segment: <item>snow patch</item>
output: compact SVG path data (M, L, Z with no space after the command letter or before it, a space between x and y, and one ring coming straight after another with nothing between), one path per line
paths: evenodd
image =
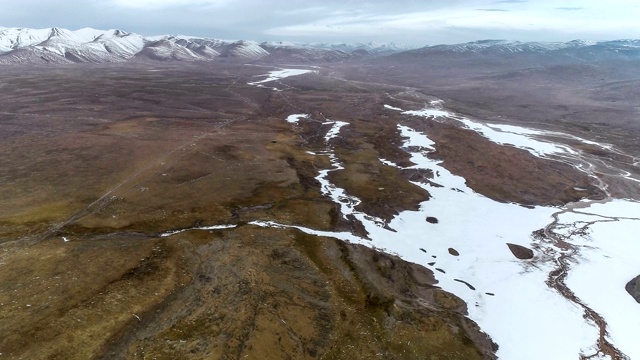
M437 118L442 117L450 117L451 113L447 111L436 109L429 108L425 108L425 109L413 111L405 111L401 113L403 114L412 115L416 116Z
M279 70L270 71L267 75L260 75L262 76L266 76L267 78L263 80L253 82L249 82L248 85L257 85L269 82L283 79L288 77L317 72L317 71L313 70L303 69L283 69Z
M183 229L165 232L159 235L162 237L169 237L183 232L195 230L215 230L228 229L237 227L237 225L233 224L230 224L226 225L218 225L208 226L194 227Z
M392 110L398 111L402 111L402 109L395 107L394 107L390 105L386 105L385 103L384 108L386 108Z
M288 116L286 120L288 121L287 122L294 124L296 124L302 119L310 118L308 114L295 114Z

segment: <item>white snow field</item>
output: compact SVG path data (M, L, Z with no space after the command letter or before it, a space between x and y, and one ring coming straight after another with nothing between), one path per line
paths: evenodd
M317 72L316 70L300 69L282 69L276 70L271 71L266 75L259 75L264 76L267 78L259 81L249 82L248 85L256 86L261 87L267 87L262 84L283 79L289 77L309 73L313 73ZM270 88L276 91L282 90L275 87Z
M577 211L560 215L559 222L560 233L567 236L577 229L587 226L587 232L570 236L570 241L578 247L576 262L567 279L567 284L579 298L602 316L607 321L609 340L631 359L640 359L640 344L637 337L640 332L640 306L625 290L626 283L640 274L640 260L638 256L640 250L640 203L623 200L614 200L604 204L595 204Z
M294 114L289 116L288 116L286 120L290 123L296 124L302 119L308 118L310 116L307 114Z
M333 169L321 171L318 177L324 193L340 205L343 215L352 214L365 225L371 242L348 233L319 232L299 227L303 231L317 235L330 236L370 246L432 269L441 287L463 299L469 305L469 316L500 345L499 356L505 359L534 359L549 358L549 348L553 348L559 359L572 358L591 347L597 335L597 329L584 322L581 309L568 302L545 284L547 274L552 268L551 264L538 271L527 271L505 245L509 242L527 246L530 242L530 233L547 225L554 210L550 208L528 209L515 204L499 203L475 193L465 185L465 180L452 174L425 156L433 144L426 136L400 125L401 134L409 139L403 144L408 147L422 147L423 150L412 154L414 168L432 169L436 176L432 181L444 186L440 188L425 184L416 184L430 191L432 198L422 204L419 211L404 211L387 224L394 231L383 228L384 221L355 210L360 201L328 181L328 172L342 169L337 159L330 151L326 154L331 158ZM438 223L433 225L425 220L427 216L437 217ZM449 253L449 248L455 249L460 255L455 257ZM536 343L546 343L545 347L536 347ZM566 335L560 338L555 331ZM327 141L330 150L330 137Z
M355 209L360 200L330 182L327 174L343 168L333 152L331 142L348 123L331 120L332 125L325 138L326 150L316 155L330 157L332 168L321 170L317 178L323 193L339 204L343 215L352 214L365 225L370 241L349 233L319 231L299 226L257 221L253 225L273 227L292 227L313 235L328 236L372 247L432 269L441 287L463 299L468 305L468 315L499 345L498 356L502 359L574 359L582 355L604 359L608 357L597 354L598 326L584 317L584 309L545 284L549 274L556 268L555 258L565 251L550 244L535 253L534 260L517 260L506 245L511 243L533 248L537 240L532 236L533 232L544 228L552 222L552 215L564 209L549 207L526 208L516 204L500 203L476 193L466 186L465 179L452 174L427 155L437 145L425 135L401 124L397 128L405 139L404 147L412 151L412 168L433 170L433 182L443 187L420 183L415 184L428 190L433 198L421 204L419 211L403 211L388 223ZM580 247L579 255L572 264L568 284L584 302L602 315L609 324L609 340L632 359L638 353L633 339L640 329L640 307L625 291L624 284L640 272L640 244L631 236L616 235L615 245L607 235L614 231L624 234L638 233L634 229L640 230L640 220L602 222L591 225L591 237L568 237L568 241ZM528 137L542 132L525 128L492 126L466 122L466 127L483 133L490 140L523 148L538 156L576 152L567 146ZM640 204L629 200L618 200L593 205L588 211L605 216L640 215ZM566 212L560 216L561 224L571 223L574 213ZM439 112L404 113L415 116L446 116ZM439 219L436 224L425 221L427 216ZM304 121L308 116L293 115L297 121ZM380 159L387 166L398 166L387 160ZM448 249L455 249L459 256L452 255ZM590 247L584 247L584 242L590 242ZM507 142L502 133L509 135Z

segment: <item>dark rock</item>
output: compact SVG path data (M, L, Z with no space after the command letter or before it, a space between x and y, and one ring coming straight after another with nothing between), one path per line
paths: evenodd
M448 250L449 254L453 255L454 256L458 256L460 255L458 251L453 248L449 248Z
M532 259L534 255L533 251L530 249L526 247L520 245L509 243L507 243L507 245L515 257L522 260Z
M408 180L414 182L419 182L424 184L428 184L433 187L442 188L443 186L432 181L434 175L432 171L428 169L404 169L400 171L404 177Z
M455 279L453 280L464 284L472 290L476 290L474 286L473 286L467 282L463 280L457 279Z
M639 303L640 303L640 275L628 282L626 286L625 287L626 291Z
M428 217L427 216L426 221L432 224L437 224L439 222L437 218L433 217Z
M356 235L365 239L370 240L369 235L361 221L357 219L354 215L350 214L346 216L347 222L351 232ZM387 226L386 223L385 226Z

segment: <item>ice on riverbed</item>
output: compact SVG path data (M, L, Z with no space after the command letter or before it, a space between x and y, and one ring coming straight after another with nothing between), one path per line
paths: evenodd
M403 137L407 138L408 140L404 142L404 146L422 147L426 150L432 151L436 150L432 147L436 144L432 140L422 134L417 132L410 128L406 126L399 125L398 127ZM418 163L417 166L421 166ZM417 154L412 154L415 156Z
M394 107L390 105L384 105L384 109L385 108L398 111L402 111L402 109L395 107Z
M485 123L481 123L460 115L455 114L442 108L442 101L431 105L419 110L405 111L401 109L387 105L384 106L389 109L400 111L404 114L429 118L447 118L459 122L465 127L478 133L493 142L503 145L509 145L526 150L536 156L541 157L557 154L575 153L572 149L567 146L553 143L538 138L550 134L543 131L530 129L517 126Z
M349 232L337 232L321 231L308 228L300 226L292 225L286 225L273 222L269 221L253 221L248 224L261 227L276 228L294 228L302 231L308 234L317 236L326 237L332 237L341 240L349 242L354 243L366 244L366 240L354 235Z
M438 109L425 108L425 109L413 111L403 111L402 114L404 114L425 117L431 117L435 118L442 117L448 117L452 114L450 112Z
M482 124L462 117L459 121L463 123L465 127L475 131L493 142L503 145L511 145L526 150L534 155L541 157L548 156L553 154L574 153L569 147L534 138L533 135L542 135L543 133L529 129L513 126L503 126L492 124Z
M346 125L349 125L349 123L341 121L331 121L324 124L330 124L334 125L330 129L325 136L325 142L328 142L339 134L341 128Z
M266 79L258 81L250 82L249 81L248 85L254 85L252 86L258 85L277 80L280 80L288 77L300 75L308 73L317 72L316 70L300 69L283 69L279 70L270 71L267 75L261 75L266 77Z
M194 227L183 229L165 232L159 235L162 237L169 237L183 232L197 230L215 230L228 229L237 227L237 225L233 224L230 224L226 225L218 225L208 226Z
M631 359L640 359L640 348L637 337L640 332L640 305L625 291L625 284L640 274L640 242L638 238L640 231L640 203L627 200L615 200L602 204L593 204L587 208L580 209L578 213L567 213L559 216L559 225L565 229L559 233L567 236L578 227L585 227L585 231L573 235L568 241L579 248L578 253L565 282L576 296L602 316L607 323L610 341Z

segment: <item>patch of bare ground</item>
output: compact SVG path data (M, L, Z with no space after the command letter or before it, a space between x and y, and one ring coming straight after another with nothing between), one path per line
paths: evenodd
M11 271L0 271L0 331L3 335L0 341L3 355L9 358L50 359L89 359L98 356L109 335L137 321L138 316L165 299L190 281L190 275L182 254L183 250L179 242L170 242L151 239L133 241L126 237L115 237L105 240L78 242L46 241L20 250L3 257L3 268Z
M12 358L48 359L127 359L150 358L168 359L253 358L348 358L363 359L379 356L401 359L429 356L445 359L468 359L493 358L494 345L475 325L464 317L465 304L455 297L438 289L429 270L361 246L349 245L334 239L321 239L292 230L274 230L244 226L238 229L209 232L187 232L168 239L133 240L127 236L66 242L55 240L44 241L4 258L4 263L12 272L1 272L0 306L3 355Z
M180 296L149 310L142 318L117 334L103 350L103 358L205 359L267 358L327 359L342 358L364 359L376 357L410 359L431 356L435 358L469 359L491 357L493 345L463 317L464 304L458 299L434 287L432 275L425 269L361 246L351 245L332 239L320 239L292 230L257 229L248 226L218 234L181 235L181 240L190 242L189 263L194 264L192 281Z

